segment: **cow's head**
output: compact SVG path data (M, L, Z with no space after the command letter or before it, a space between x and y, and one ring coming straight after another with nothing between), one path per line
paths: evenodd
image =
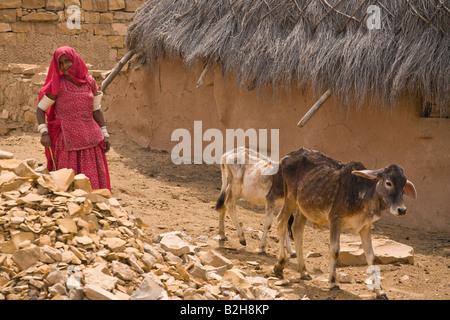
M406 214L406 207L403 200L403 194L413 199L416 199L417 195L415 187L413 183L406 179L402 168L397 165L391 165L383 169L375 170L364 170L352 171L352 174L360 176L369 179L379 179L376 188L377 193L389 207L392 214L398 216Z

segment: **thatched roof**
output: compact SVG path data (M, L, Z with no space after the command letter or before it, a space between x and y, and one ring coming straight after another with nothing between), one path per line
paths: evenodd
M226 75L233 75L240 85L259 88L270 83L275 89L310 84L319 94L331 87L337 96L358 100L369 98L379 105L388 105L403 94L413 94L425 99L443 100L445 108L450 108L450 16L449 3L443 0L257 0L150 0L137 10L127 33L127 46L135 50L144 60L149 61L166 56L181 56L188 67L200 61L206 65L218 63ZM381 29L369 30L367 20L375 17L373 12L366 13L372 3L380 9Z

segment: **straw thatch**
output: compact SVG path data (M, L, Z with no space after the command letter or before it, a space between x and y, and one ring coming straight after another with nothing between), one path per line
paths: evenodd
M320 93L331 87L336 96L341 97L343 103L368 100L378 105L389 105L403 94L416 95L424 100L431 99L441 102L441 107L450 108L449 78L450 72L450 9L445 0L211 0L150 0L137 10L127 33L127 46L135 50L143 60L150 61L167 56L181 56L188 67L200 61L206 66L219 64L225 75L233 75L241 86L262 88L264 84L271 84L274 89L309 85ZM375 5L380 9L381 29L369 30L367 20L374 17L374 12L367 12L369 5Z

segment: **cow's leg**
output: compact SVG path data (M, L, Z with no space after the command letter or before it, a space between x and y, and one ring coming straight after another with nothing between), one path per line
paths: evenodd
M368 266L367 272L370 274L370 278L372 281L371 285L376 294L377 298L379 299L388 300L387 295L383 291L381 287L381 282L380 278L379 269L374 263L375 261L375 257L372 245L371 234L371 224L365 226L361 229L360 234L362 244Z
M311 276L307 273L304 261L303 254L303 235L304 227L306 223L307 219L301 212L300 210L297 210L297 214L295 215L293 227L293 232L295 244L295 248L297 253L298 269L302 280L311 280Z
M230 198L228 202L227 200L227 210L234 223L238 233L239 241L241 244L245 246L246 244L244 233L238 220L236 214L236 203L239 197L241 190L241 180L236 178L233 178L230 184L229 188Z
M221 191L218 199L216 203L215 209L219 212L219 241L223 241L227 240L224 228L224 220L227 206L227 202L230 201L231 193L231 189L229 189L227 174L228 168L224 165L225 161L223 158L220 167L221 168L222 184Z
M290 240L288 234L286 234L285 242L286 248L287 251L292 258L298 257L297 256L296 252L292 249L292 248Z
M228 207L228 211L234 223L238 233L239 243L245 246L246 244L244 233L238 220L236 214L236 204L234 203Z
M286 243L285 242L287 252L290 254L291 258L296 258L297 256L296 252L294 251L293 251L290 240L291 236L292 237L293 240L293 236L290 235L292 234L292 227L294 219L294 214L289 218L288 223L288 228L285 241Z
M340 289L337 283L337 271L336 273L337 264L340 248L340 235L341 229L339 221L330 221L330 266L329 283L331 291L338 290Z
M275 207L274 203L270 200L266 200L266 214L263 227L263 234L261 239L260 246L259 250L260 254L265 254L265 249L267 238L268 232L272 224Z
M292 197L286 197L283 207L281 211L278 216L277 229L279 237L279 251L278 260L274 267L274 273L278 276L282 276L283 271L287 260L285 248L285 241L283 241L287 235L287 228L289 219L291 215L295 209L296 205L295 198L291 196Z
M224 220L226 212L226 206L224 206L219 212L219 233L220 241L224 241L228 239L227 238L225 234L224 227Z

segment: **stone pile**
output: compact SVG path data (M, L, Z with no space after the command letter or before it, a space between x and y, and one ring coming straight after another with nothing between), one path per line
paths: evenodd
M107 189L92 190L88 178L82 174L75 175L72 169L63 169L49 173L42 167L37 167L34 159L22 160L15 159L11 153L0 152L0 300L51 299L77 300L84 299L99 300L190 299L278 299L282 294L273 287L268 287L268 279L260 277L247 277L245 273L234 267L232 262L214 250L207 251L186 241L182 232L171 232L151 237L141 220L128 214Z

